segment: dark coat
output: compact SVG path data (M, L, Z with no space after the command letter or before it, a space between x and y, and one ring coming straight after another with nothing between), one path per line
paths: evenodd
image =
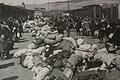
M7 50L7 48L8 44L6 40L0 38L0 50Z
M117 28L115 30L112 38L111 41L113 44L120 46L120 26L117 26Z
M57 28L58 29L63 29L64 31L65 28L63 20L59 20L57 21L56 21L55 25Z

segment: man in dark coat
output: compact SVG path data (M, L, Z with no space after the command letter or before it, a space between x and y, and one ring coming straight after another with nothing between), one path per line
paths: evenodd
M0 59L3 60L4 60L5 56L6 53L8 56L8 52L7 45L8 47L7 43L8 44L6 39L5 41L5 35L1 35L0 38Z
M114 32L113 35L112 40L111 38L111 42L115 45L120 46L120 26L117 26L117 27Z
M105 20L101 20L99 28L98 40L99 38L101 43L102 41L103 43L103 40L106 35L107 22Z
M68 17L67 21L66 22L66 30L69 38L71 30L73 26L73 21L71 17Z
M79 36L80 34L80 28L82 27L81 23L82 23L81 19L77 18L76 21L76 31Z
M64 27L64 22L62 18L63 17L59 17L57 21L55 22L55 26L56 26L59 34L64 34L65 26Z
M94 32L98 29L96 29L96 25L94 20L91 20L90 27L91 35L94 36Z
M4 50L4 55L5 53L8 58L9 56L9 51L14 48L13 47L14 43L11 41L12 35L11 31L8 25L4 24L4 22L2 22L0 26L0 39L1 37L0 42L1 47L0 51L1 49L3 53Z

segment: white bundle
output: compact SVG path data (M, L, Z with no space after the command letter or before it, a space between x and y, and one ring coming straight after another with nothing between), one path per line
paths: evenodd
M98 50L98 54L107 54L108 52L106 48L103 48Z
M56 39L57 34L50 33L51 34L47 34L49 35L45 38L52 39Z
M55 40L53 40L45 38L44 40L44 44L45 43L49 45L53 45L57 43L57 41Z
M96 51L97 53L98 49L98 45L94 44L93 44L89 50L91 53L92 55L94 51L95 52Z
M91 49L97 49L98 47L98 45L97 44L93 44L91 47Z
M40 47L36 49L34 49L31 51L33 54L34 55L39 55L43 53L41 52L45 52L46 48L47 50L46 46L42 46L44 47Z
M37 76L42 69L42 67L40 66L38 67L33 67L32 69L33 75L33 79L37 80L36 79L36 74Z
M97 49L97 45L95 44L92 45L92 46L89 44L84 44L86 45L81 45L79 49L78 47L78 50L74 51L75 53L76 54L82 58L83 59L89 58L95 55L93 55L95 49Z
M83 45L84 40L82 38L78 38L80 39L77 39L77 44L79 47L82 43Z
M53 53L53 55L55 55L59 53L60 52L62 52L62 50L54 50Z
M27 21L23 24L23 28L25 31L26 27L28 27L28 22Z
M80 50L75 50L74 53L80 57L82 56L82 54Z
M42 55L38 55L40 56L34 56L33 58L33 62L34 66L38 66L36 65L41 64L43 63L43 61L47 58Z
M42 27L42 31L50 31L50 26L46 25Z
M71 41L74 47L77 47L77 44L74 38L70 37L64 37L63 39Z
M27 49L21 49L23 50L19 50L15 52L14 56L15 58L19 57L23 54L27 52Z
M109 38L112 38L114 34L112 32L109 36Z
M103 53L99 53L95 55L94 58L95 59L99 60L105 63L109 66L110 66L110 65L113 59L114 60L116 58L116 54L111 54Z
M31 35L34 36L38 35L37 34L37 31L35 30L33 30Z
M58 34L56 37L56 41L61 41L61 38L62 40L64 35L63 34Z
M93 68L89 69L89 71L93 71L93 70L97 71L98 69L102 70L106 70L107 69L96 67L98 68Z
M79 51L81 50L76 50L75 53L77 55L81 58L84 59L88 58L88 56L89 52Z
M80 32L84 31L83 28L80 28L79 30Z
M32 66L34 65L32 59L33 61L33 57L31 53L26 53L27 56L26 57L22 64L24 64L22 65L30 69L30 68L34 67Z
M55 40L50 39L46 38L44 39L44 43L51 45L53 45L59 42L59 40L60 42L63 37L63 34L58 34L60 35L57 35Z
M97 31L95 31L94 34L96 36L98 36L99 32Z
M40 72L37 74L37 76L36 76L36 80L44 80L47 75L50 72L50 69L49 70L50 66L44 67L40 70ZM49 67L49 68L48 68Z
M71 79L73 75L73 71L69 68L65 68L65 71L64 69L63 73L67 78Z
M92 47L91 46L90 44L82 44L84 45L80 45L78 49L82 51L90 51L88 50Z
M49 34L46 38L51 39L55 39L56 37L57 36L53 34Z

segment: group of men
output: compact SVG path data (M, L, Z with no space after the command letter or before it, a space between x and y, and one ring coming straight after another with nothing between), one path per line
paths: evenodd
M6 58L11 57L9 55L9 51L15 48L12 47L14 46L14 42L16 42L21 36L22 38L22 34L21 34L23 30L22 29L22 22L23 24L22 18L15 19L11 17L10 18L6 18L6 19L0 21L0 59L3 60Z

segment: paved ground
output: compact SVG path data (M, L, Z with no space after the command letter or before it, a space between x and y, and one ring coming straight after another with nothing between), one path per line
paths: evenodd
M17 59L13 59L12 56L13 53L19 49L21 49L27 47L27 45L29 42L30 44L33 39L29 33L25 33L19 42L15 43L14 49L15 47L15 49L10 52L11 56L11 59L6 60L4 61L0 61L0 80L32 80L32 73L30 70L20 67L22 66L18 64L18 60Z
M16 59L11 58L11 59L6 60L4 61L0 61L0 80L32 80L32 72L29 70L22 67L20 67L22 66L18 64L18 60ZM14 49L15 47L15 49L10 52L11 56L12 56L13 53L19 49L21 49L27 47L27 44L31 43L33 39L30 34L31 33L25 33L19 42L15 43ZM96 39L94 39L90 37L86 37L83 39L89 43L98 43L98 40ZM71 35L75 38L81 37L76 35L74 35L76 34L72 32Z

